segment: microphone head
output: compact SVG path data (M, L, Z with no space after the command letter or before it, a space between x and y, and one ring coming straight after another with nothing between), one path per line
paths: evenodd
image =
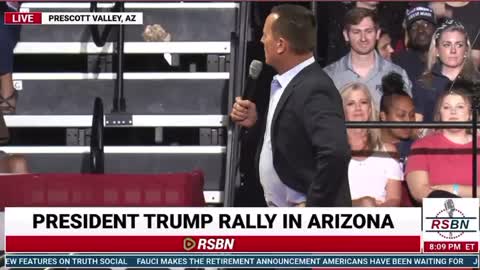
M445 208L447 211L451 211L455 209L454 203L452 199L447 199L445 202Z
M256 80L259 76L263 68L263 64L261 61L257 60L252 60L252 61L249 67L249 77Z

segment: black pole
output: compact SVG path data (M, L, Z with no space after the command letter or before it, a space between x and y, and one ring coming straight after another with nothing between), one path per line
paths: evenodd
M118 31L117 46L117 69L116 90L114 93L113 108L113 112L126 112L126 103L124 95L124 83L123 79L124 63L124 25L119 25ZM119 12L124 12L124 3L119 1Z
M97 97L95 99L94 106L92 122L92 126L90 146L90 173L103 174L104 172L104 143L103 139L104 127L104 120L103 103L101 98Z
M472 185L472 197L475 198L477 197L477 185L478 181L477 176L477 157L478 151L477 147L478 117L478 111L480 108L480 97L476 95L474 95L472 99L472 119L473 123L472 130L472 145L473 149L472 154L472 172L473 176Z
M235 96L241 95L241 92L243 80L238 78L244 78L244 73L249 71L244 68L247 66L245 62L246 60L247 42L248 30L250 19L250 14L251 2L245 1L240 1L239 4L238 22L236 31L231 33L231 51L230 55L231 59L230 66L229 95L229 99L232 105ZM239 140L240 132L240 128L236 125L230 124L228 128L227 156L226 171L226 180L224 188L224 201L223 205L226 207L230 207L234 206L235 196L235 192L240 184L239 166L240 156Z

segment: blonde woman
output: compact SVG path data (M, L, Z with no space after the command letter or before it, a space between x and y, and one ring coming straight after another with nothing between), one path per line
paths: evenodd
M464 26L461 23L448 18L435 32L432 38L428 54L426 71L414 85L413 90L413 95L416 111L419 119L428 122L433 120L434 107L437 99L447 88L453 81L459 77L471 77L475 70L471 54L471 46L469 38Z
M352 158L349 164L348 172L351 195L353 202L353 206L371 206L375 207L388 206L399 206L401 201L401 181L403 181L403 173L399 162L392 157L389 152L393 154L397 151L394 146L390 144L383 144L380 140L378 130L372 129L350 128L347 132L349 142L352 152ZM361 83L353 83L345 86L341 91L341 93L346 121L378 121L378 116L374 104L367 86Z
M408 186L415 200L420 202L431 193L436 190L440 190L449 192L461 197L471 197L472 193L471 183L472 185L472 136L470 130L459 128L453 129L442 129L434 133L430 134L414 143L407 162L406 171L406 177ZM436 106L435 121L471 121L471 105L469 97L464 88L460 86L461 82L457 81L454 87L450 91L442 93Z
M429 4L433 9L438 19L444 17L461 20L465 27L472 41L472 57L474 62L477 67L480 67L480 41L478 36L480 27L480 20L478 20L478 14L480 14L480 2L472 1L452 1L444 2L436 1Z

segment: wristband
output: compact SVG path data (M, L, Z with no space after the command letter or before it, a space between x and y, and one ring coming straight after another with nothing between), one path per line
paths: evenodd
M453 184L453 194L454 194L458 196L459 192L459 185L457 184Z

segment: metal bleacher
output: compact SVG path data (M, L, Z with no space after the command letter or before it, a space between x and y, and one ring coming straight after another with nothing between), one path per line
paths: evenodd
M122 173L149 174L188 171L199 169L205 173L204 195L207 203L220 205L225 202L224 190L232 188L227 182L234 177L232 173L235 163L235 144L227 114L234 98L240 91L244 75L246 38L244 23L246 19L248 3L221 3L159 2L155 3L125 2L124 7L126 12L143 12L143 25L124 25L124 91L127 104L125 112L114 113L112 100L116 82L116 38L119 26L113 27L103 46L98 47L92 37L92 27L85 25L30 25L22 26L20 41L15 49L16 67L13 77L15 87L19 94L16 114L4 116L7 126L12 129L64 129L65 140L52 146L39 143L33 145L11 144L0 149L8 153L20 153L25 155L33 173L78 173L86 171L85 165L89 149L88 144L90 128L92 124L92 108L95 97L102 98L105 109L105 127L114 133L120 129L151 129L154 139L145 143L130 145L126 143L120 145L105 143L105 173ZM91 3L82 2L26 2L21 6L24 11L65 12L89 12ZM142 36L145 25L160 24L172 35L172 42L144 42ZM173 134L187 130L190 137L187 143L165 140L167 129ZM98 3L99 11L108 11L115 3ZM166 61L169 67L152 68L151 62ZM22 68L17 69L17 63L23 63Z

